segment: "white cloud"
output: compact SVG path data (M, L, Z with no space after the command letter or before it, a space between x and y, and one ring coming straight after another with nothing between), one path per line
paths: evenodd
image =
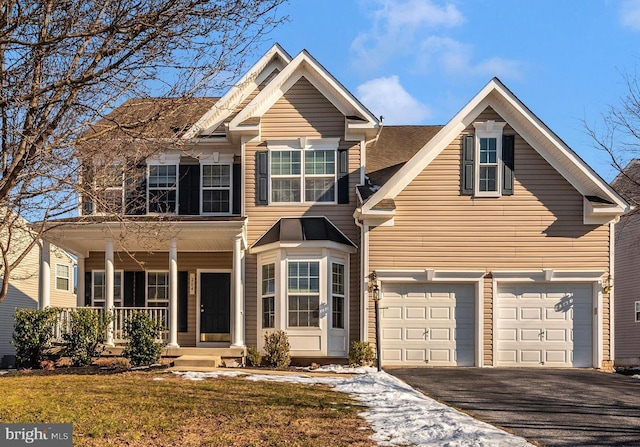
M413 51L413 46L418 35L426 30L454 27L464 22L464 17L455 5L448 3L441 6L430 0L377 0L368 4L367 8L375 8L372 14L373 22L370 30L358 35L351 44L351 50L356 54L356 64L366 69L372 69L384 64L388 60L400 54L407 54Z
M430 36L421 42L417 65L422 71L430 71L433 66L442 70L448 75L494 77L519 78L522 70L519 62L498 57L493 57L476 62L473 61L473 47L448 37Z
M631 29L635 31L640 31L640 0L626 0L621 4L620 17L620 22L623 27Z
M386 124L419 124L431 116L431 112L429 108L413 97L405 90L401 84L398 76L391 76L374 79L357 86L356 95L363 103L368 105L369 108L375 115L384 115Z

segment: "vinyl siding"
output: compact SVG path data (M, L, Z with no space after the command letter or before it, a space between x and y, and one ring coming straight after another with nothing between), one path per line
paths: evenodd
M370 233L370 270L378 269L419 270L427 268L457 270L530 270L548 268L560 270L609 270L609 225L583 225L582 196L520 136L515 137L515 164L514 195L491 198L484 198L460 195L461 137L457 138L396 197L395 226L373 228ZM490 277L485 280L484 364L492 364L492 286ZM604 360L609 359L608 295L604 298ZM489 108L476 121L491 119L504 121ZM516 134L507 124L503 134ZM469 126L464 133L474 134L473 126Z
M350 176L349 183L350 203L338 205L296 205L282 204L257 206L255 199L255 152L267 149L266 141L270 139L295 139L300 137L317 138L344 138L345 117L305 78L301 78L261 118L261 141L247 143L245 149L245 182L246 186L245 201L246 214L249 218L247 237L249 247L281 217L316 216L325 216L355 243L359 245L359 232L352 215L356 205L355 187L359 180L360 158L359 143L339 141L339 149L349 149L349 166ZM257 255L247 254L245 260L245 277L246 341L247 345L257 345ZM359 337L359 254L353 254L350 258L349 309L349 335L351 341Z
M615 225L615 268L614 275L615 297L615 352L616 362L636 364L640 362L640 322L635 322L635 302L640 300L640 259L640 245L638 236L640 225L640 215L634 213L621 218L620 222Z
M200 252L178 252L177 270L197 274L197 270L221 270L230 271L232 267L233 252L204 253ZM132 257L124 253L116 252L114 256L114 270L136 271L147 270L169 270L169 256L167 252L161 253L134 253ZM197 298L196 294L189 294L187 304L187 322L188 332L178 332L178 345L185 347L191 347L196 345L196 319L199 314L196 310ZM105 252L91 252L89 257L85 259L85 268L87 272L94 270L105 270Z

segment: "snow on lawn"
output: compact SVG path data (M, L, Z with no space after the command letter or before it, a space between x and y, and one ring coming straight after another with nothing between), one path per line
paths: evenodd
M321 383L334 387L336 391L347 393L370 409L361 413L375 432L371 438L381 446L403 445L422 446L445 446L504 447L532 446L524 439L507 433L429 398L415 390L402 381L384 372L378 372L373 368L345 368L337 366L322 367L314 371L341 373L351 373L343 377L337 376L328 377L311 374L255 374L239 371L191 372L176 372L186 379L195 380L202 380L219 376L244 376L249 380L264 380L308 384Z

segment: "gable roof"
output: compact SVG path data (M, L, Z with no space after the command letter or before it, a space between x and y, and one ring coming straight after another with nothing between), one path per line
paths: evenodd
M393 199L422 171L462 132L488 107L492 107L498 114L504 118L517 133L549 163L579 192L585 197L585 223L590 223L587 214L593 214L593 210L587 210L591 201L586 197L593 196L603 199L610 204L606 207L597 206L600 216L613 218L628 211L629 204L619 195L590 167L534 114L497 78L493 78L459 113L430 140L357 210L356 214L365 215L376 207L378 203L384 200Z
M275 71L281 69L291 61L291 57L279 44L275 44L269 51L254 64L240 80L205 113L191 127L183 136L184 139L190 139L196 137L200 134L207 134L214 130L226 119L235 112L236 108L254 91L261 82Z
M611 186L632 205L637 206L640 202L640 159L632 159L622 171L616 177L611 183Z
M373 136L379 128L379 120L363 105L334 77L304 49L276 75L261 92L232 119L229 124L230 130L244 130L257 131L259 124L255 119L260 117L276 103L300 78L304 77L317 89L346 117L347 138L349 138L349 131L368 133Z

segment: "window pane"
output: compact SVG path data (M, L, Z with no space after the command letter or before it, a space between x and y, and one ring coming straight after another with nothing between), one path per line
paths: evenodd
M497 163L497 145L496 138L480 138L480 163L483 164L489 163L490 164Z
M148 286L147 291L147 306L166 306L169 294L169 283L168 272L147 272L147 279ZM154 302L161 302L158 304L154 304Z
M332 294L344 295L344 265L335 263L332 263Z
M274 315L275 317L274 306L274 297L267 297L262 299L263 310L262 325L263 328L275 328L275 320Z
M296 293L315 292L319 292L319 262L290 262L288 269L289 274L288 281L288 291Z
M344 297L334 296L332 300L332 328L339 328L344 329Z
M301 166L300 151L273 151L271 154L271 175L299 175L301 172Z
M333 177L331 178L313 178L305 180L305 201L314 202L333 202L335 195L335 182Z
M479 191L497 191L496 186L497 185L496 181L497 167L493 166L483 167L481 165L479 175Z
M275 293L275 264L262 265L262 295L267 295Z
M203 181L203 187L230 187L231 178L230 173L230 165L203 165L202 169L203 169L202 179Z
M176 181L176 165L151 165L149 168L149 187L175 187Z
M290 327L319 327L319 296L289 296L288 302L289 306L288 317L288 322Z
M176 190L149 190L149 212L154 213L171 213L175 212L176 206Z
M228 213L230 209L229 205L230 203L230 194L228 190L202 190L203 198L203 212L208 213Z
M335 175L335 151L309 150L305 152L305 174L328 175Z
M272 202L301 202L301 184L300 179L272 179Z

